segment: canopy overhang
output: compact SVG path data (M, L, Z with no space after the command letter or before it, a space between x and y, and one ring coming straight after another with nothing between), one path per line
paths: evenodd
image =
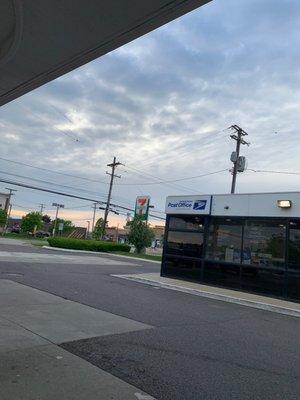
M207 3L212 0L153 0L149 1L135 0L45 0L41 1L33 0L1 0L0 5L0 106L82 65L119 47L184 14Z

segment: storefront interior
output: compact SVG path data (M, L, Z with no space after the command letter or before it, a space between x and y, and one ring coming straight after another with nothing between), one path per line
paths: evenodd
M162 269L162 275L196 280L215 285L288 299L299 302L300 298L300 219L272 218L245 218L184 215L167 215L166 233Z

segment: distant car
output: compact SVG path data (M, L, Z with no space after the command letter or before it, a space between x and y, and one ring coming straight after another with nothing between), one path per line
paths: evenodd
M45 238L50 237L50 233L45 231L38 231L35 233L35 237L40 238Z
M20 225L17 224L15 225L11 228L11 233L15 233L19 234L20 232Z

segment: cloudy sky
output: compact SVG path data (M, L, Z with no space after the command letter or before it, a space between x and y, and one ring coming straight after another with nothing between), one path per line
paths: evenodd
M113 193L113 201L126 207L133 207L137 195L148 194L159 216L164 209L165 196L173 194L229 193L231 179L229 158L234 145L226 128L236 123L249 133L251 147L242 147L242 154L247 157L249 170L238 177L237 192L300 190L299 175L274 174L250 171L257 170L300 172L300 69L299 34L300 18L300 0L214 0L213 2L159 29L0 108L1 147L0 152L0 176L10 179L102 200L106 197L109 179L106 166L115 155L124 165L117 169L122 178L117 180ZM13 216L37 209L39 203L44 203L50 216L53 201L65 204L66 208L60 215L74 219L77 225L85 226L86 220L92 217L91 203L18 188L14 200ZM168 182L223 170L217 174L176 182ZM123 223L125 217L110 216L110 224ZM15 162L36 166L45 169L35 169ZM5 191L6 184L0 184L0 191ZM67 174L58 174L47 169Z

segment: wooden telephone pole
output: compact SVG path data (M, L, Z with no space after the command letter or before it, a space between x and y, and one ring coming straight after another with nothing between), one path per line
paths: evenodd
M112 162L113 163L106 165L112 169L112 171L111 173L107 172L105 173L111 176L109 189L107 201L105 209L104 218L104 232L105 232L107 221L108 215L110 208L110 206L112 191L114 179L115 177L117 178L121 178L121 176L115 174L116 167L120 165L124 165L121 163L116 161L116 157L114 157Z
M242 138L248 135L243 129L236 125L231 125L230 129L234 130L234 134L230 135L231 139L232 139L236 141L236 149L235 153L234 162L232 159L234 165L233 170L232 177L231 194L235 193L236 184L236 180L238 171L238 166L240 155L240 149L241 145L245 145L249 146L251 144Z

